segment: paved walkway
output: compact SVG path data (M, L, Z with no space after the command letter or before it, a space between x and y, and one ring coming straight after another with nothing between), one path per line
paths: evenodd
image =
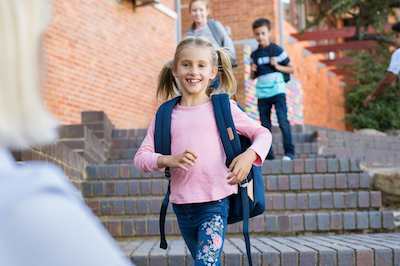
M321 265L325 266L336 265L380 266L393 265L400 265L400 233L388 233L384 234L365 234L330 236L274 237L270 238L266 237L251 238L253 265L282 266L310 265ZM138 266L184 266L195 265L183 240L173 240L168 242L169 246L167 250L159 249L159 241L147 241L119 242L119 244L127 256ZM221 260L223 265L228 266L248 266L244 240L240 238L228 238L224 244L223 253Z

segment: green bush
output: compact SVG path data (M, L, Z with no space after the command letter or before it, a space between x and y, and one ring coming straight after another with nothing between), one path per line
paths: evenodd
M352 57L355 63L354 65L343 67L350 70L353 73L345 76L348 80L346 87L345 98L345 105L349 111L345 118L347 122L357 129L368 128L372 128L381 131L400 129L400 107L399 88L398 84L390 86L373 101L366 108L363 103L365 99L376 87L382 78L386 75L388 66L390 61L391 53L385 45L380 45L374 54L363 52L351 52L348 56Z

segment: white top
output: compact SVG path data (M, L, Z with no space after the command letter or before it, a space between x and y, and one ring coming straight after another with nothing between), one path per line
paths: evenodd
M390 72L394 73L394 74L399 76L400 79L400 48L398 48L398 49L394 51L391 57L391 60L388 68L387 71Z
M125 266L132 265L119 248L115 242L98 220L91 212L79 195L77 190L69 181L57 166L37 162L26 165L17 165L7 150L0 148L0 265L9 266L103 266Z

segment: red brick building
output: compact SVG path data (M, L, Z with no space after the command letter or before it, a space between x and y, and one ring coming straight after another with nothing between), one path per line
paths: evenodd
M103 110L117 128L143 128L148 126L158 106L155 96L157 75L165 62L172 58L177 41L189 28L191 20L188 10L188 1L161 0L158 4L134 8L129 0L51 0L53 8L53 18L46 35L46 47L48 54L48 75L44 93L45 101L47 105L63 124L73 124L80 123L80 111ZM346 109L342 106L343 98L339 78L319 63L319 59L324 59L324 55L307 53L304 48L311 45L306 42L294 42L289 35L297 31L288 22L283 21L283 44L296 68L295 77L301 81L303 89L304 123L314 125L338 129L345 129L343 118ZM230 26L236 50L239 67L235 69L235 75L238 80L238 89L237 98L240 103L244 103L245 93L244 87L243 44L254 42L251 25L256 18L265 17L271 20L273 26L272 33L272 40L280 45L279 12L278 0L218 0L211 0L211 6L213 18L220 21L226 26Z

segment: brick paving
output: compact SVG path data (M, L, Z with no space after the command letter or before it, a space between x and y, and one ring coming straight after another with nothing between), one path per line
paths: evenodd
M381 234L356 234L333 236L328 235L320 236L278 237L255 237L251 239L253 265L259 265L284 266L307 265L339 266L350 265L368 266L371 265L383 266L400 265L400 233L383 233ZM173 240L168 242L169 246L167 250L163 250L159 248L159 241L120 241L118 243L127 256L138 266L179 265L185 266L194 265L194 262L183 240ZM225 242L221 259L222 265L229 266L235 265L240 266L248 265L244 242L242 238L227 238Z

